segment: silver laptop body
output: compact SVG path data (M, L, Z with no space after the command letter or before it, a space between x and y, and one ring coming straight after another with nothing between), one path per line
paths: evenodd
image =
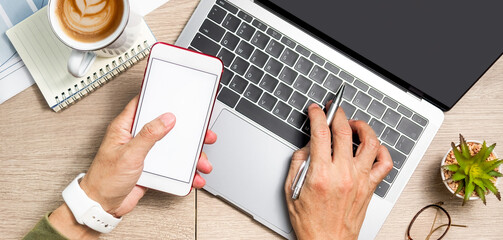
M374 239L442 123L444 116L442 111L428 102L402 90L346 56L252 1L246 0L230 0L226 1L202 0L176 42L176 45L204 52L207 45L201 45L196 38L203 38L214 43L225 44L214 32L206 31L205 21L209 21L211 26L228 24L234 17L251 26L255 26L254 21L258 20L268 26L259 25L255 32L267 35L269 28L282 36L275 41L288 43L283 52L290 46L293 53L296 49L291 42L283 41L283 36L292 40L296 46L301 46L298 61L303 57L302 49L309 49L310 57L304 54L304 59L314 59L313 66L317 66L327 72L323 83L313 83L327 91L326 96L331 92L328 77L343 79L344 84L353 86L357 91L354 95L345 99L346 103L355 107L351 117L375 123L376 121L385 123L385 129L380 131L380 140L389 147L393 148L394 176L388 177L372 197L360 235L360 239ZM269 117L264 120L257 119L257 114L265 111L294 128L297 123L288 116L285 120L280 109L276 109L280 103L289 105L293 95L283 100L277 91L282 82L282 72L275 77L279 82L272 91L263 78L257 84L249 81L244 92L239 79L248 79L247 74L252 66L271 76L269 63L259 67L253 63L252 57L240 57L248 62L252 62L243 73L234 63L239 56L238 50L222 47L215 56L231 51L235 56L226 69L238 69L229 83L223 83L220 94L239 95L238 100L229 101L219 97L214 109L210 127L218 136L218 143L204 148L214 168L212 173L204 176L207 181L205 189L212 194L222 198L253 217L257 221L288 239L294 239L295 235L289 220L283 187L292 154L301 144L285 140L285 135L273 129L278 120L271 121ZM247 88L261 89L263 98L266 93L275 96L280 96L273 108L261 106L261 97L253 97L258 102L248 101L250 93ZM225 20L211 15L218 21L206 20L216 4L227 13ZM309 99L317 94L296 89L297 78L292 84L293 91ZM385 105L386 111L380 115L370 108L375 101L378 106ZM362 106L359 97L367 95L371 97L370 102ZM388 112L400 114L399 120L389 120ZM254 46L257 40L254 35L251 39L239 39ZM278 36L269 30L269 44ZM354 79L353 83L346 82L348 72ZM296 63L289 68L294 70L301 69ZM277 58L268 56L282 63L281 53ZM310 79L312 72L305 74L305 79ZM247 15L234 13L236 8ZM296 71L298 79L304 73ZM233 32L224 27L225 34ZM422 130L418 134L416 126L420 126ZM340 69L338 75L332 66ZM291 106L291 116L296 108ZM267 45L262 52L270 50ZM289 67L285 63L283 68ZM243 29L237 29L236 33Z

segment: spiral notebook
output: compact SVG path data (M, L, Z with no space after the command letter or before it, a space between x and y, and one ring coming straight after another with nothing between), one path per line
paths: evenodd
M103 58L97 57L87 76L80 78L76 78L69 74L67 70L67 60L71 52L71 49L59 41L52 31L48 20L46 7L39 11L7 31L7 35L18 52L41 91L49 106L56 112L66 108L103 85L148 55L150 50L150 46L157 42L151 31L142 18L141 29L138 33L138 38L132 48L128 51L117 57L111 58Z

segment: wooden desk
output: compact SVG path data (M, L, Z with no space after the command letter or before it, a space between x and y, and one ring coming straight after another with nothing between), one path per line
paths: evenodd
M139 91L146 60L142 62L63 112L55 113L50 110L37 87L33 86L0 106L0 215L2 239L18 239L28 232L45 213L53 210L62 203L61 191L77 174L86 170L96 154L107 125ZM503 99L500 94L503 90L503 61L499 60L451 111L446 114L445 122L378 235L378 239L402 239L408 223L414 214L423 206L442 200L446 202L446 208L451 214L454 222L468 225L469 229L452 229L447 237L470 236L487 239L501 239L501 230L492 230L483 224L486 219L494 223L503 222L503 204L490 195L487 207L479 201L471 202L463 208L459 199L452 199L440 180L438 166L451 141L457 141L458 132L470 139L485 139L489 142L503 144L503 123ZM149 191L133 212L129 214L114 232L101 238L108 239L189 239L197 237L203 239L262 239L279 238L279 236L233 208L203 191L197 191L184 198L173 197L159 192ZM174 42L197 4L195 0L172 0L146 17L147 22L159 40L170 43ZM496 151L503 155L503 148L496 147Z

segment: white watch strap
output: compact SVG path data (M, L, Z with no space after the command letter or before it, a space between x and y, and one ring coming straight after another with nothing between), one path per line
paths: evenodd
M108 233L112 231L123 218L116 218L104 210L99 203L89 198L79 185L79 180L86 174L81 173L66 187L62 194L64 200L72 212L77 222L80 224L86 225L92 229L102 233Z

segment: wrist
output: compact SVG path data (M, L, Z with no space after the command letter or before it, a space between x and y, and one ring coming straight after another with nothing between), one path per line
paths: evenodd
M88 197L95 201L99 203L104 210L115 217L121 217L119 216L115 216L114 211L114 207L111 206L101 192L97 187L96 184L92 184L89 180L88 176L87 175L83 177L79 183L80 188L85 192Z
M49 221L54 228L67 238L72 239L96 239L99 237L100 233L84 225L79 224L68 207L65 202L64 204L57 208L53 213L49 215Z

